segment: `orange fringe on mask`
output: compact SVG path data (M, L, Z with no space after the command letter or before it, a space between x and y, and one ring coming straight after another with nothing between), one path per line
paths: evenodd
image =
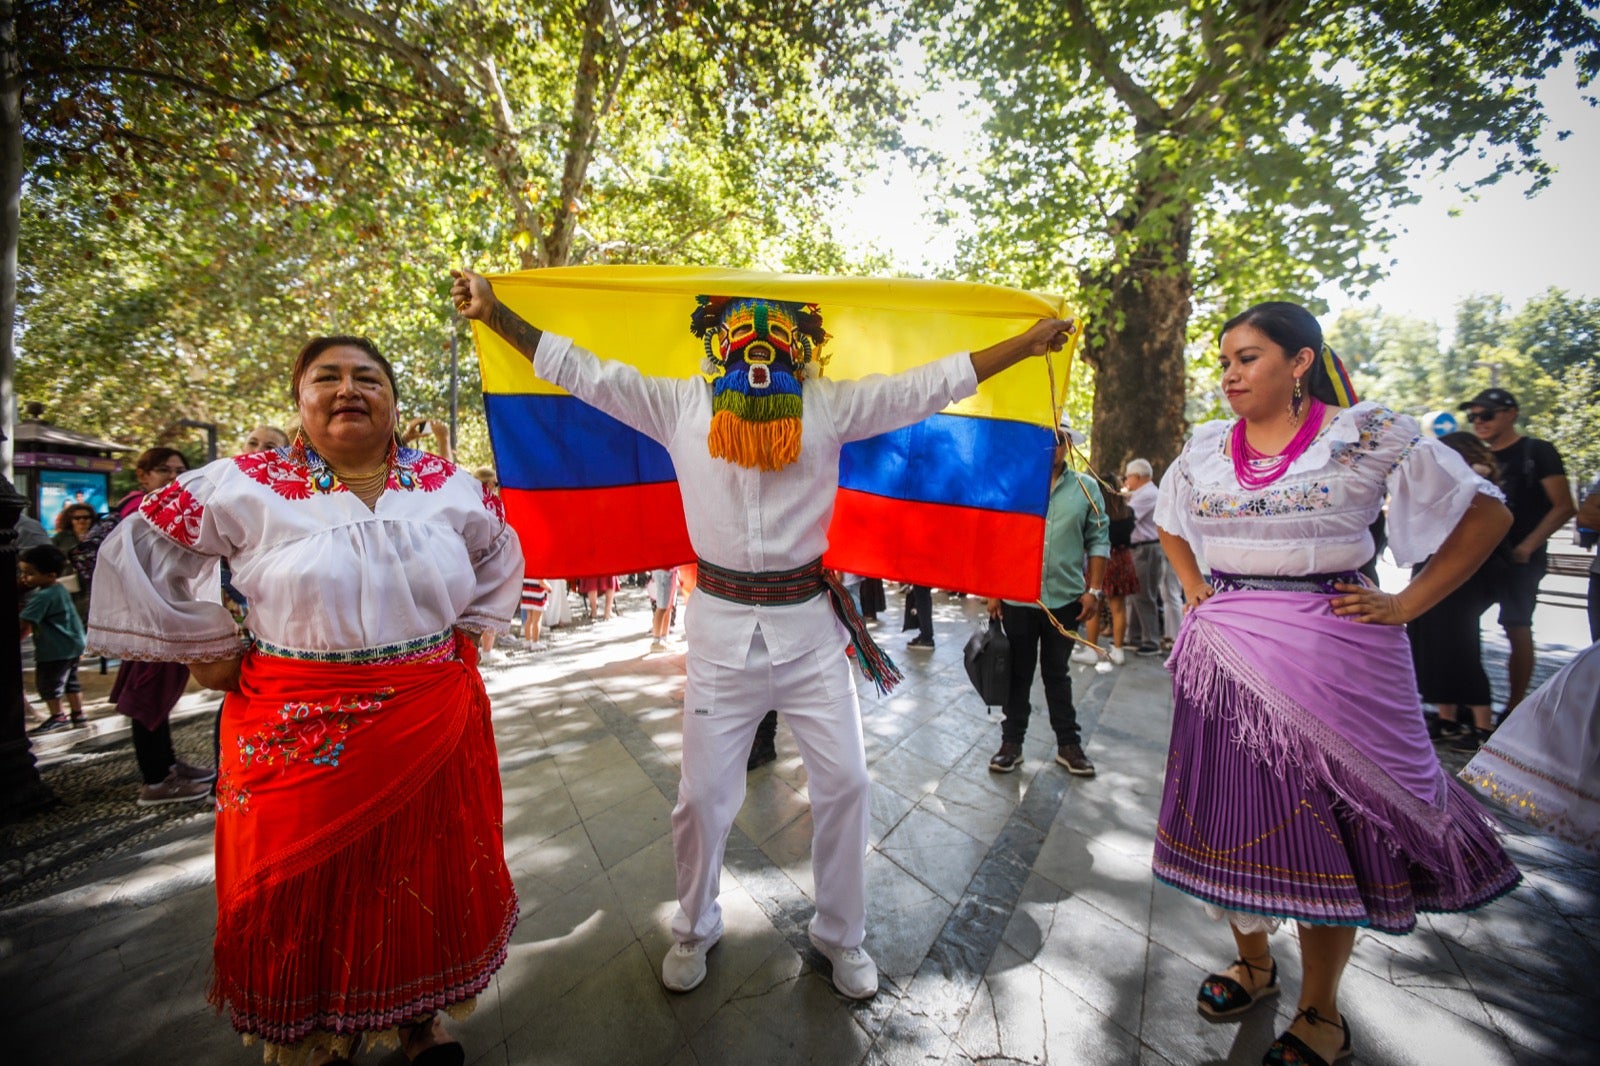
M749 421L730 411L720 411L713 414L708 439L709 455L750 468L775 471L792 464L798 457L801 446L801 420L797 418L783 418L761 422Z

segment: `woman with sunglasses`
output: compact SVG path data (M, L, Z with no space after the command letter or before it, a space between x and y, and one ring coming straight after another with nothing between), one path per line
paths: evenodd
M68 554L86 538L95 524L97 517L93 507L86 503L74 502L64 507L57 517L52 542L62 552ZM86 622L89 603L90 583L77 574L69 567L69 573L78 578L76 591L70 593L72 601L81 618Z

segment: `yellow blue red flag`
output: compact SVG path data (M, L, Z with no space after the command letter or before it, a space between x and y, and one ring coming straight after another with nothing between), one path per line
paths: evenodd
M912 426L844 446L826 564L837 570L1030 601L1038 596L1053 443L1053 398L1062 396L1073 352L1071 345L1048 362L1032 358L982 384L976 395ZM1062 298L974 283L902 279L855 279L702 268L622 266L557 268L489 277L499 301L541 330L568 336L601 357L629 362L648 375L699 376L704 349L688 328L698 295L758 297L816 305L828 332L826 375L840 380L903 370L955 351L977 350L1022 332L1041 317L1068 317ZM507 514L521 537L530 575L558 578L634 572L693 560L672 464L662 446L537 377L529 361L481 323L474 323L490 434Z

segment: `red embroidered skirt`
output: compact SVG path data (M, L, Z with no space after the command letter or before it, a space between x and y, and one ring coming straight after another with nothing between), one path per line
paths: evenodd
M224 702L216 832L218 918L211 1002L229 1009L234 1028L277 1044L294 1044L316 1030L345 1034L386 1029L477 995L504 961L519 907L503 853L502 798L489 706L471 642L457 634L455 661L373 664L317 663L251 653L245 660L241 689Z

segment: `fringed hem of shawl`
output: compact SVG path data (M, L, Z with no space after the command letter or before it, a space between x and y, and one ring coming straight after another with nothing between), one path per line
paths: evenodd
M1505 863L1495 824L1462 787L1439 771L1439 800L1431 805L1411 794L1341 735L1265 680L1233 645L1216 637L1198 616L1186 628L1169 663L1176 691L1201 714L1225 721L1238 744L1279 779L1292 771L1327 786L1341 812L1376 829L1389 852L1423 868L1445 887L1471 884L1473 869L1488 870ZM1330 684L1352 682L1349 676L1328 679Z

